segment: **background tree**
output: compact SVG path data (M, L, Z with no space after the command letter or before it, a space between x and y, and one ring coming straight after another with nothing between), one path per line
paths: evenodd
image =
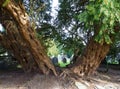
M59 0L60 5L59 6L58 11L58 15L54 23L55 23L54 25L56 26L57 32L59 32L60 33L58 37L59 41L63 46L66 51L70 50L69 49L73 50L74 53L74 50L79 49L80 49L80 52L82 52L84 47L85 44L86 46L87 41L87 37L88 37L86 33L84 31L83 33L84 26L83 28L83 23L79 22L78 18L77 17L80 11L85 9L83 8L82 3L82 2L75 0L77 1L71 0Z
M120 63L120 54L119 56L120 52L120 42L119 38L120 40L119 34L120 36L120 32L116 33L117 35L115 38L114 42L111 46L110 50L107 56L109 57L114 61L119 61L119 65ZM109 60L109 59L108 58L108 60Z

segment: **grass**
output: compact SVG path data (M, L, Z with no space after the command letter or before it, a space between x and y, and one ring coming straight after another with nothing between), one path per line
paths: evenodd
M68 61L66 63L62 62L62 61L57 64L61 67L65 67L70 64L70 60L66 60Z

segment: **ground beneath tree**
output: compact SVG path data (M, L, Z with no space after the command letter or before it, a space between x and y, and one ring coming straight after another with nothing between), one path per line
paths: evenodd
M91 76L87 78L81 79L75 80L77 81L73 81L70 79L71 80L64 78L65 79L58 77L56 77L52 75L44 76L46 75L41 75L37 73L29 73L29 74L21 72L22 71L8 72L9 71L5 72L0 72L0 89L120 89L120 71L118 70L108 69L110 70L106 73L102 72L98 72Z

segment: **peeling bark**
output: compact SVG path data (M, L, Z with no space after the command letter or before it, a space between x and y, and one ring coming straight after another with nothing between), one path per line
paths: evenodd
M83 50L83 54L77 58L77 60L73 67L71 69L73 72L81 76L88 75L92 74L99 66L102 60L104 60L104 59L109 51L111 44L107 44L106 42L100 43L96 42L94 39L94 37L98 34L99 30L100 27L96 25L95 28L96 29L95 32L94 36L90 38L90 39L84 51ZM118 24L116 24L114 28L114 30L116 33L119 32L120 25ZM116 36L111 34L110 36L112 41L114 42L115 37Z
M101 44L100 44L94 41L94 40L93 36L88 43L86 49L85 48L83 55L82 53L81 57L78 58L76 62L74 67L72 68L71 68L73 72L81 76L88 75L94 72L97 68L101 62L105 57L109 51L110 45L106 44L107 43Z
M0 34L0 40L3 46L12 52L13 52L14 56L18 59L25 70L29 70L33 69L34 65L40 69L45 74L49 73L49 70L52 70L55 75L57 75L54 67L52 63L47 55L44 50L44 49L38 39L37 39L35 30L31 27L30 23L29 18L23 6L23 5L15 3L14 0L10 0L10 2L4 7L2 7L2 5L4 1L5 0L1 0L0 5L1 8L3 8L4 11L12 17L9 18L12 18L12 21L2 21L2 25L3 23L6 29L7 30L5 34ZM3 16L3 13L0 14ZM14 27L15 26L17 27Z

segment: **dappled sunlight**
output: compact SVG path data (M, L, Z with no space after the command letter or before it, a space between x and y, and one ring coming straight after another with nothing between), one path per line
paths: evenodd
M71 79L69 79L66 77L63 79L59 78L61 77L56 77L52 75L41 75L37 73L38 74L34 73L24 73L20 71L18 72L13 71L15 72L0 72L1 76L0 74L0 89L119 89L120 81L116 82L112 81L113 79L117 81L118 78L120 78L120 76L118 75L115 76L110 73L109 75L103 74L105 73L99 73L99 71L96 75L84 78L83 79L79 78L76 80L71 82ZM120 73L120 71L115 71L119 73ZM105 79L109 79L109 81L107 80Z
M90 78L91 84L92 82L95 86L99 87L103 87L101 88L97 88L99 89L119 89L118 86L119 88L120 80L119 82L120 76L120 71L119 70L115 70L111 69L106 73L103 73L99 72L101 73L97 72L94 76L93 74ZM113 74L113 72L114 72L114 73ZM110 88L110 87L111 87L112 88Z

